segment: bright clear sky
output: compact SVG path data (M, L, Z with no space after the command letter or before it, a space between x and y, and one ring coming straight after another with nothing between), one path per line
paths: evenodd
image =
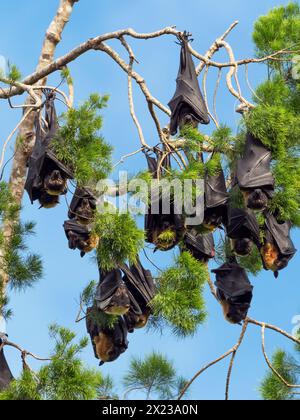
M93 36L122 28L131 27L138 31L153 31L169 25L177 25L178 29L192 31L194 39L193 47L203 54L213 42L236 18L241 22L228 38L234 49L237 58L253 57L253 46L251 36L254 21L272 7L288 2L270 0L247 2L239 0L185 0L132 0L128 1L82 0L76 5L71 21L63 34L63 40L57 51L57 56L64 54L81 42ZM41 356L47 356L51 347L46 327L54 321L77 331L80 336L85 334L85 324L74 325L79 293L89 281L97 278L97 268L87 257L81 260L78 253L69 251L62 227L68 211L64 203L53 211L39 211L25 196L23 219L37 221L37 236L29 242L32 249L43 256L45 264L45 278L33 289L23 294L13 295L10 302L15 314L7 327L11 340ZM180 374L190 379L197 370L233 346L240 332L240 327L231 326L223 321L220 306L207 294L209 319L193 339L179 340L171 336L166 330L162 336L141 331L129 336L129 351L116 362L105 366L102 372L112 374L117 384L126 370L131 356L143 356L153 350L161 351L174 361ZM105 112L105 123L103 131L105 138L115 146L114 158L118 160L123 154L138 149L138 137L128 111L126 77L112 60L101 53L91 52L82 57L70 66L75 83L76 105L92 92L109 93L111 97L109 107ZM0 54L18 65L24 76L34 71L39 54L44 33L55 11L58 0L38 2L34 0L18 2L17 13L14 2L1 1ZM259 320L274 323L290 332L293 327L291 318L300 313L298 260L297 256L276 282L271 273L264 273L254 280L255 295L250 315ZM139 63L138 71L144 75L152 92L165 103L173 96L178 68L179 48L171 36L156 40L131 42ZM261 355L260 331L251 326L237 358L232 378L231 395L234 399L259 399L257 388L266 368ZM192 399L224 399L227 362L211 369L195 383L190 394ZM234 112L234 101L225 90L223 82L218 101L218 113L221 120L236 130L238 117ZM8 108L7 104L0 101L0 135L1 144L20 118L20 112ZM158 140L143 99L136 88L136 109L149 143L156 144ZM270 354L279 346L289 347L288 343L272 333L267 333L267 349ZM252 65L249 70L250 79L253 87L265 77L265 67ZM122 168L134 173L146 165L140 156L127 161ZM15 375L21 370L19 354L9 349L7 355ZM91 345L82 356L92 366L97 367ZM209 78L209 94L211 99L217 74L213 70ZM161 266L167 263L167 257L159 255L155 258ZM250 93L243 81L244 94L250 97ZM214 58L226 59L222 52ZM57 79L52 77L48 83L56 84ZM21 98L15 98L13 103L22 103ZM212 125L204 130L208 133L213 129ZM167 122L165 116L161 115L163 124ZM113 45L121 51L114 40ZM32 367L39 366L33 361ZM300 246L298 238L295 245ZM242 70L240 76L244 82Z

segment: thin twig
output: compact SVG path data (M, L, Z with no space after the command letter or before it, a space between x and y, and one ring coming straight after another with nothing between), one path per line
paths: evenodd
M222 69L219 69L218 73L218 77L216 83L215 92L214 90L213 106L215 119L219 126L219 121L217 113L217 96L220 85L221 80L222 76Z
M274 368L267 355L265 348L265 332L266 326L264 323L262 326L262 349L264 357L268 366L274 374L286 387L290 388L295 389L295 388L300 389L300 385L292 385L287 382L278 371Z
M135 155L143 151L144 149L145 151L145 147L143 147L135 151L125 155L121 157L121 159L113 166L113 170L114 169L121 164L123 164L126 159Z
M241 335L239 339L235 349L232 355L228 372L226 381L226 385L225 398L227 402L229 399L229 391L231 378L232 374L233 366L235 361L236 355L244 339L247 329L248 325L248 321L246 320L244 323Z
M209 68L209 64L208 66L207 64L206 69L204 73L203 80L202 86L203 84L203 89L204 99L208 114L218 129L219 125L217 121L211 113L209 107L207 95L207 79Z
M0 162L0 169L1 169L4 163L6 149L10 141L13 137L16 132L24 121L25 121L28 116L33 110L32 108L28 110L27 110L20 121L10 134L4 143L2 150Z
M253 319L247 317L248 323L258 326L263 327L263 326L267 329L273 330L274 331L284 336L295 343L299 345L300 345L300 340L295 337L291 335L285 331L277 327L270 324L265 323L257 321Z

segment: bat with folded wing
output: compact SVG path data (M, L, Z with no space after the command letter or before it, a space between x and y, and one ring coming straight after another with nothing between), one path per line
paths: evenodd
M234 261L232 262L227 262L217 269L211 271L216 274L216 278L217 296L223 308L224 316L227 321L233 324L238 324L245 320L251 305L253 294L253 287L249 280L246 272L238 263Z

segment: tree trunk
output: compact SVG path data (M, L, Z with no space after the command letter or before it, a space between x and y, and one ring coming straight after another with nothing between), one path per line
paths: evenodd
M35 142L34 125L35 113L32 111L20 126L15 147L15 153L9 181L9 188L17 204L21 206L23 197L27 171L27 161L32 151ZM80 0L61 0L56 14L47 31L43 44L42 49L37 68L39 70L45 67L53 61L56 48L61 39L63 31L71 16L74 4ZM9 276L1 269L0 274L3 280L2 296L5 296L7 285L9 282ZM13 226L11 222L4 222L3 229L6 238L11 237ZM39 85L46 85L47 78L39 81ZM0 257L5 251L0 249ZM27 98L27 104L31 99Z

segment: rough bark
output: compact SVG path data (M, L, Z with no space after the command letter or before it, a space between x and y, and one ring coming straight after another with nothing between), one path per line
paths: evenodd
M15 147L15 153L10 176L9 185L10 190L17 204L21 206L26 178L27 170L27 161L33 147L35 139L34 132L34 123L35 113L32 111L20 126ZM74 4L80 0L61 0L55 16L50 25L46 33L37 67L37 71L39 71L48 65L53 61L56 48L61 39L63 31L71 16ZM5 222L3 228L4 234L8 239L11 235L13 226L11 222ZM5 290L8 283L9 279L6 273L2 271L1 274L3 281L3 288L2 292L5 296ZM40 81L40 84L46 85L47 77ZM28 97L27 102L28 104L32 102L32 98ZM0 250L0 255L3 254L4 250Z

